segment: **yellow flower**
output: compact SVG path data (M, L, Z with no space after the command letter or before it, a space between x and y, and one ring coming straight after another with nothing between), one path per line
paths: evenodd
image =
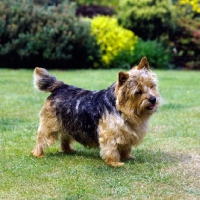
M199 13L200 13L200 4L199 0L181 0L179 1L180 5L187 5L191 6L191 9L196 12Z
M117 20L116 18L113 18L105 16L97 16L91 20L91 31L93 36L94 34L97 38L97 41L101 48L103 54L102 56L102 60L104 64L109 65L115 58L120 52L124 51L129 52L131 56L134 48L134 45L138 42L138 37L134 35L134 33L118 25Z

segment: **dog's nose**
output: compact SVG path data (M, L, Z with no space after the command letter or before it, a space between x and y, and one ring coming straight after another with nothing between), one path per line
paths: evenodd
M152 96L149 98L149 102L153 104L155 104L156 100L156 97Z

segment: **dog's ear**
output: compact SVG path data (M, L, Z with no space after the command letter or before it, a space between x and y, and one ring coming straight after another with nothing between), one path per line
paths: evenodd
M150 69L148 61L146 57L143 57L140 62L137 68L139 69L137 70L140 70L144 68L146 68L148 71Z
M129 77L129 74L125 72L119 72L118 77L118 82L119 86L122 86L126 81Z

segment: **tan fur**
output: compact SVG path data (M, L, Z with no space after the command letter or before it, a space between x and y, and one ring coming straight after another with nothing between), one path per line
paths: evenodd
M142 141L146 133L147 125L146 123L137 124L129 123L130 122L123 119L125 118L118 116L110 115L106 115L100 120L99 125L99 132L100 154L102 158L103 158L108 165L115 166L119 166L124 164L119 161L122 159L126 159L133 158L133 157L134 156L130 155L132 148L132 146L136 146L140 144Z
M46 146L49 146L53 144L56 139L58 139L59 123L58 125L57 119L55 113L53 109L50 105L50 101L46 101L40 113L40 124L38 130L38 136L36 145L32 152L35 157L43 157L44 155L43 148L44 150Z
M161 102L161 98L158 93L157 84L157 80L155 74L150 71L148 62L146 58L143 58L137 68L136 66L128 72L120 72L118 82L115 89L116 97L117 97L116 104L117 109L122 112L121 116L112 115L106 114L99 122L99 132L100 154L107 164L113 166L120 166L124 164L119 160L132 158L134 157L130 154L132 146L136 146L140 144L146 134L148 127L148 122L151 115L156 110L147 110L147 108L150 104L149 99L152 95L157 98L157 105ZM142 95L138 97L136 93L138 91L142 91Z

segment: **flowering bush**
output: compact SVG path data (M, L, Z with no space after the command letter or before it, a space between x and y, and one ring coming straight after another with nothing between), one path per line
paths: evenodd
M198 0L180 0L176 2L175 7L177 15L176 20L176 28L172 35L170 37L171 42L173 42L175 48L174 62L176 66L181 68L200 69L200 18L199 20L200 12L200 4Z
M176 49L176 53L174 58L174 62L175 62L177 66L186 68L195 69L200 69L200 19L196 18L192 19L184 18L182 17L177 21L178 27L175 34L174 34L172 38L171 38L174 43L175 49Z
M179 1L180 5L187 5L191 6L192 11L199 13L200 13L200 4L199 0L181 0Z
M181 18L179 17L188 18L192 18L199 17L200 15L200 4L199 0L181 0L177 1L174 5L174 9L175 7L177 17L175 18Z
M118 25L117 19L105 16L97 16L91 20L91 27L92 35L95 35L97 38L97 42L100 46L100 48L102 52L102 61L105 66L109 67L115 65L119 65L119 67L124 67L124 65L127 65L131 63L131 59L133 55L133 53L134 47L138 40L138 37L134 35L134 33Z

